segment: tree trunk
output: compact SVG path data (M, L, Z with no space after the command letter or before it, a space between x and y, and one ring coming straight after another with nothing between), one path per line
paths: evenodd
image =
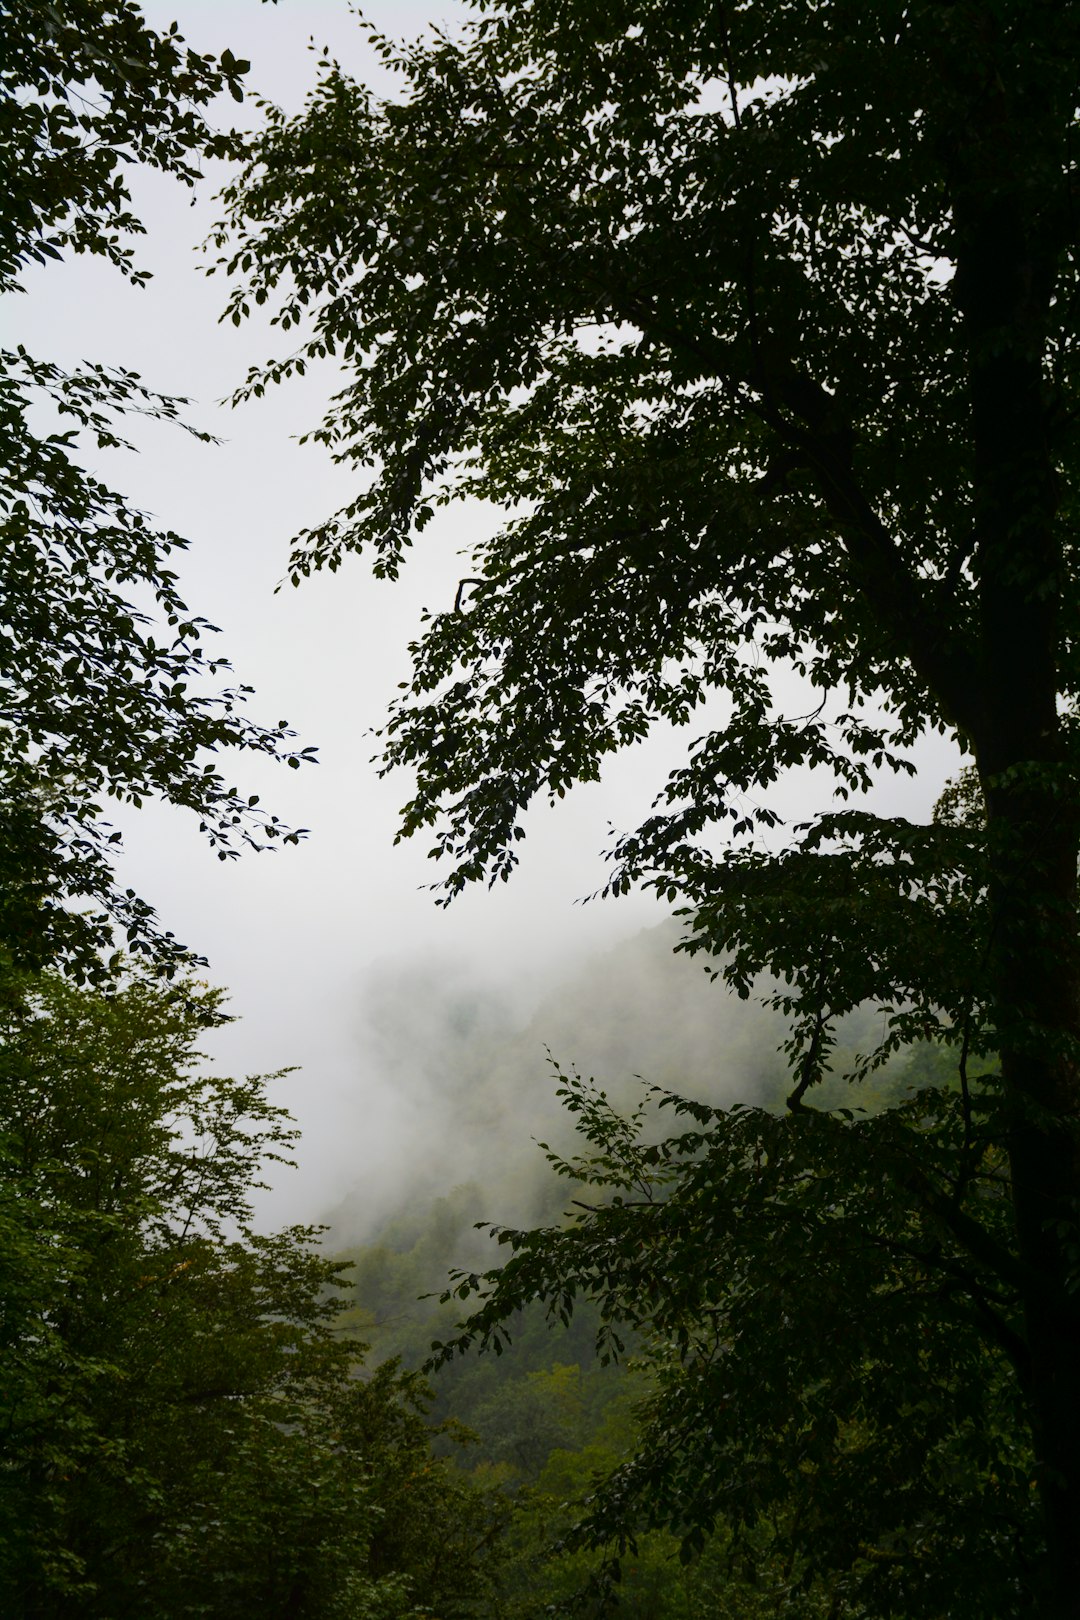
M1045 1610L1055 1620L1080 1614L1080 1305L1077 1230L1080 1184L1077 1121L1080 1087L1072 1044L1080 1032L1075 955L1077 841L1074 814L1061 812L1050 794L1040 808L1033 794L1017 795L988 784L991 844L996 866L992 890L992 975L1005 1095L1005 1120L1019 1251L1024 1270L1024 1316L1030 1356L1032 1422L1049 1553Z
M1057 247L1048 237L1046 198L1033 198L1031 146L992 180L982 168L993 133L998 161L1009 130L998 126L991 106L957 189L957 298L964 321L974 447L975 573L978 584L982 714L973 740L987 807L991 928L989 974L1003 1078L1005 1119L1032 1374L1032 1421L1049 1552L1042 1608L1054 1620L1080 1615L1080 1307L1077 1214L1080 1209L1080 1067L1080 953L1078 949L1077 880L1080 814L1057 707L1062 556L1057 511L1059 496L1045 366L1045 328L1056 277ZM1044 174L1052 169L1052 143L1038 152Z

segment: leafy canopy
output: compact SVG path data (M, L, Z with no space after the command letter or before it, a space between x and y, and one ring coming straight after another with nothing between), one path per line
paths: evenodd
M135 976L107 997L46 973L29 982L7 973L0 1013L0 1427L0 1602L12 1620L105 1620L118 1614L226 1618L241 1613L317 1617L398 1616L429 1608L449 1613L485 1588L484 1550L499 1528L500 1511L431 1452L423 1383L391 1363L360 1376L363 1347L340 1332L342 1265L320 1252L318 1228L291 1228L268 1237L250 1229L252 1196L269 1162L287 1157L297 1134L286 1112L268 1100L266 1076L237 1080L204 1074L196 1042L222 1018L219 995L192 981Z
M182 953L142 899L114 882L112 859L119 836L101 817L105 794L134 804L155 796L192 809L223 859L243 845L296 836L227 782L212 757L222 750L247 749L299 762L286 725L262 727L243 716L246 686L218 688L225 661L204 647L215 628L185 607L170 560L187 542L161 530L84 464L87 455L124 446L120 419L129 411L175 422L185 402L154 394L136 374L91 361L70 373L18 346L0 352L0 838L0 937L25 965L64 961L77 973L95 975L118 922L133 947L168 961ZM62 0L47 6L15 0L0 15L0 175L5 199L0 226L0 294L16 299L24 269L81 252L104 257L137 286L147 278L134 263L132 241L141 229L126 184L129 165L143 162L193 185L203 158L226 155L232 143L207 123L207 105L225 89L239 100L245 64L226 51L219 60L190 51L176 29L156 35L130 0Z
M356 498L296 542L294 579L360 551L391 576L438 504L474 494L512 511L499 535L477 548L454 604L433 615L413 649L414 677L388 721L382 765L415 773L402 833L433 832L447 899L472 879L505 880L517 862L525 806L597 776L610 753L639 741L657 721L703 726L644 824L615 841L610 891L642 880L694 904L711 944L742 940L747 886L760 909L793 882L817 887L828 911L872 883L878 927L857 985L844 967L818 973L807 1002L843 1010L868 994L917 1001L923 1021L954 1027L958 1006L945 929L927 960L927 927L972 849L941 823L925 830L837 808L797 832L786 868L762 861L751 845L777 822L766 792L789 766L828 767L841 801L870 787L879 769L911 770L902 750L929 726L989 749L981 560L971 397L974 342L964 280L973 245L963 206L987 185L988 154L965 148L965 119L998 117L1012 151L1001 207L1018 187L1057 277L1040 335L1049 455L1061 465L1071 457L1076 288L1066 214L1073 24L1052 7L892 6L596 7L538 2L485 7L463 39L381 48L402 77L402 98L381 102L334 63L299 118L269 107L243 176L226 190L232 315L269 301L295 349L249 377L243 397L330 353L346 366L345 382L315 437L359 475ZM819 693L808 714L779 709L771 662L794 666ZM1054 678L1066 701L1078 686L1074 640L1057 639ZM1053 572L1057 623L1076 619L1074 576ZM1030 587L1035 558L1010 588L1014 607Z
M394 53L404 97L382 104L335 64L299 119L270 108L246 175L226 192L236 237L225 268L242 273L229 303L236 315L269 298L300 346L250 379L247 392L287 376L307 355L340 354L349 372L318 438L367 478L345 510L300 538L293 561L297 576L363 549L389 574L437 501L474 493L518 512L477 557L454 610L437 614L416 651L415 681L390 723L387 762L419 769L405 830L439 823L439 848L456 862L449 886L512 866L520 810L536 792L558 794L662 717L687 724L712 689L729 698L727 723L698 741L662 799L667 811L617 850L617 883L652 869L682 879L685 843L711 823L771 820L741 798L791 764L830 764L846 791L866 786L871 765L930 725L973 727L972 474L966 338L954 274L963 228L953 209L957 110L988 92L982 77L1009 58L1009 130L1033 145L1056 116L1062 165L1072 94L1068 20L1050 39L1029 28L1030 6L979 28L962 7L825 6L597 8L541 3L489 7L462 44L439 40ZM764 656L794 662L822 692L849 698L801 719L774 712ZM1060 284L1047 339L1049 384L1061 395L1071 380L1074 291ZM1066 181L1040 158L1030 180L1046 210L1065 207ZM858 707L880 692L892 719L882 723Z

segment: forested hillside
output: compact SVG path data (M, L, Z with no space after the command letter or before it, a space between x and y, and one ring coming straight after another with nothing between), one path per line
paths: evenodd
M437 1129L415 1144L422 1175L403 1174L400 1206L367 1231L363 1243L340 1243L366 1204L362 1189L332 1213L326 1243L349 1266L350 1302L343 1319L379 1361L395 1358L414 1370L429 1360L433 1342L450 1336L464 1308L458 1297L443 1298L451 1270L481 1271L506 1257L488 1234L490 1223L559 1226L575 1201L593 1195L554 1173L544 1146L571 1153L575 1128L546 1049L601 1084L618 1110L629 1115L652 1085L724 1107L742 1103L783 1111L786 1069L780 1047L788 1022L758 998L740 1000L687 955L673 952L681 929L671 920L582 965L516 1028L503 1005L461 988L421 1022L381 1026L397 1083L436 1103ZM598 1477L631 1456L639 1431L636 1410L648 1380L635 1364L636 1334L626 1334L626 1353L612 1361L597 1355L598 1310L586 1304L564 1323L534 1304L516 1312L504 1352L450 1360L433 1377L433 1418L463 1422L473 1439L461 1460L477 1483L495 1484L515 1506L498 1564L498 1600L524 1616L591 1590L590 1606L612 1596L609 1560L613 1551L558 1550ZM692 1567L680 1562L678 1539L657 1531L643 1534L637 1553L620 1561L619 1611L635 1617L770 1613L787 1578L752 1559L753 1537L739 1552L721 1535ZM861 1009L845 1019L834 1060L838 1078L822 1088L833 1103L875 1108L904 1098L935 1066L931 1053L903 1050L873 1084L853 1095L843 1077L878 1037ZM817 1590L805 1613L825 1612L836 1595ZM648 1129L654 1138L663 1135L664 1116L653 1108Z
M783 1014L761 1004L769 981L744 1000L713 979L715 965L675 950L683 931L674 919L629 938L607 954L578 963L522 1015L510 998L468 981L439 961L389 969L368 993L360 1015L371 1031L371 1082L392 1090L408 1130L404 1140L392 1143L394 1190L373 1209L363 1177L325 1217L343 1238L363 1238L389 1218L410 1220L415 1207L473 1180L485 1186L484 1216L522 1223L549 1216L552 1184L534 1140L570 1142L573 1127L558 1099L552 1061L594 1076L619 1106L634 1107L644 1081L708 1102L782 1103L787 1069L781 1046L790 1027ZM847 1072L856 1053L874 1047L882 1029L861 1009L841 1021L834 1061L838 1074ZM827 1092L829 1103L850 1100L844 1084ZM878 1093L863 1086L858 1099L863 1106Z

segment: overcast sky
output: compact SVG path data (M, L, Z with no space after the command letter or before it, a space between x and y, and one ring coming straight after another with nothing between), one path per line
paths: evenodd
M407 781L378 782L369 761L376 745L370 735L409 668L405 649L423 608L446 605L468 567L459 554L495 525L497 514L479 509L444 515L427 530L401 582L372 580L361 561L277 594L291 535L349 498L349 483L319 448L296 446L294 436L316 423L333 374L317 374L235 414L216 404L276 343L266 328L217 325L225 287L200 273L196 248L217 216L213 196L220 174L197 197L161 178L139 177L135 194L149 231L138 256L155 277L146 291L133 291L97 260L52 267L28 279L28 296L4 311L4 321L33 352L64 362L86 358L135 368L152 387L193 397L192 418L228 441L214 449L161 426L140 435L141 452L105 469L133 500L193 542L179 566L190 607L222 626L221 648L257 693L251 712L272 722L286 715L322 763L296 773L236 761L236 779L289 822L312 829L303 848L222 865L204 846L191 819L161 808L126 817L126 874L180 938L209 957L213 980L229 987L240 1023L223 1036L216 1058L246 1071L302 1066L281 1091L305 1130L301 1170L273 1199L277 1219L314 1218L354 1175L403 1151L394 1108L368 1049L361 1011L368 986L394 964L433 958L459 979L511 984L522 997L586 954L661 918L647 896L582 906L576 902L602 884L608 823L627 829L643 814L679 748L666 738L617 760L606 781L530 818L520 872L507 887L471 893L444 912L421 887L434 876L421 847L392 845L396 810L409 794ZM252 87L290 110L298 110L316 72L311 36L363 79L390 89L343 0L175 0L143 6L152 25L165 28L174 16L193 47L250 58ZM399 37L460 18L464 9L448 0L396 0L364 8L376 26ZM918 784L895 783L881 802L901 814L925 815L947 770L940 748L929 747ZM799 777L785 784L781 803L795 819L823 805L820 789Z

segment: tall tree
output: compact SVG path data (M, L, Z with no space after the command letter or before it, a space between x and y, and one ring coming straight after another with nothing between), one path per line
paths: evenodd
M838 1013L864 998L885 1008L892 1042L919 1028L971 1053L999 1053L992 1104L977 1117L964 1079L961 1158L923 1180L924 1205L945 1234L991 1254L960 1208L990 1138L1006 1145L1015 1230L992 1264L1016 1295L1046 1537L1045 1613L1073 1615L1080 1584L1080 1318L1077 1257L1080 976L1077 923L1075 474L1078 318L1076 116L1080 13L1043 0L706 4L697 0L597 7L582 0L491 0L463 36L386 52L401 76L401 97L382 103L332 64L304 115L272 113L229 200L233 317L271 298L299 348L248 379L250 394L329 351L343 357L349 377L316 437L365 477L353 502L298 540L295 577L362 550L388 575L439 502L476 494L513 511L414 648L414 679L387 723L384 764L417 772L402 831L434 829L449 898L470 880L506 878L517 861L523 810L536 795L560 796L661 719L689 726L710 693L724 694L724 718L695 739L642 827L616 841L611 890L642 880L695 909L700 943L731 952L727 974L744 992L760 967L784 978L794 1018L791 1132L802 1129ZM791 764L830 768L842 799L860 792L927 728L945 731L975 763L984 828L942 820L925 829L855 808L825 811L771 856L753 843L777 819L763 794ZM769 660L792 663L821 694L811 715L781 713L769 682Z
M224 859L240 845L292 834L229 784L211 757L222 749L245 749L289 757L287 726L261 727L242 715L246 687L217 690L226 662L203 648L214 627L187 610L170 563L185 540L153 528L146 516L85 467L83 454L122 446L121 418L128 410L175 420L185 402L154 394L133 374L94 362L70 373L18 346L0 351L0 939L27 966L63 961L80 974L97 974L118 922L132 947L175 959L177 944L158 927L149 905L113 879L116 834L101 815L102 794L135 803L155 795L193 810ZM0 295L15 296L26 266L86 253L104 257L136 285L146 279L133 258L133 239L141 228L132 208L126 174L131 164L145 163L192 185L203 158L226 154L230 142L207 121L207 105L225 89L239 100L245 64L225 51L219 61L188 49L176 28L155 34L131 0L12 0L0 14Z
M12 1620L103 1620L114 1616L226 1617L257 1612L285 1618L465 1612L486 1585L501 1509L431 1451L423 1384L390 1362L374 1373L362 1369L363 1346L340 1331L342 1265L320 1251L317 1229L293 1228L269 1237L250 1230L252 1195L271 1160L287 1157L297 1134L287 1114L267 1098L266 1076L237 1081L204 1074L196 1044L221 1018L219 995L190 980L135 976L108 996L47 973L29 980L6 973L0 1019L0 1606Z

